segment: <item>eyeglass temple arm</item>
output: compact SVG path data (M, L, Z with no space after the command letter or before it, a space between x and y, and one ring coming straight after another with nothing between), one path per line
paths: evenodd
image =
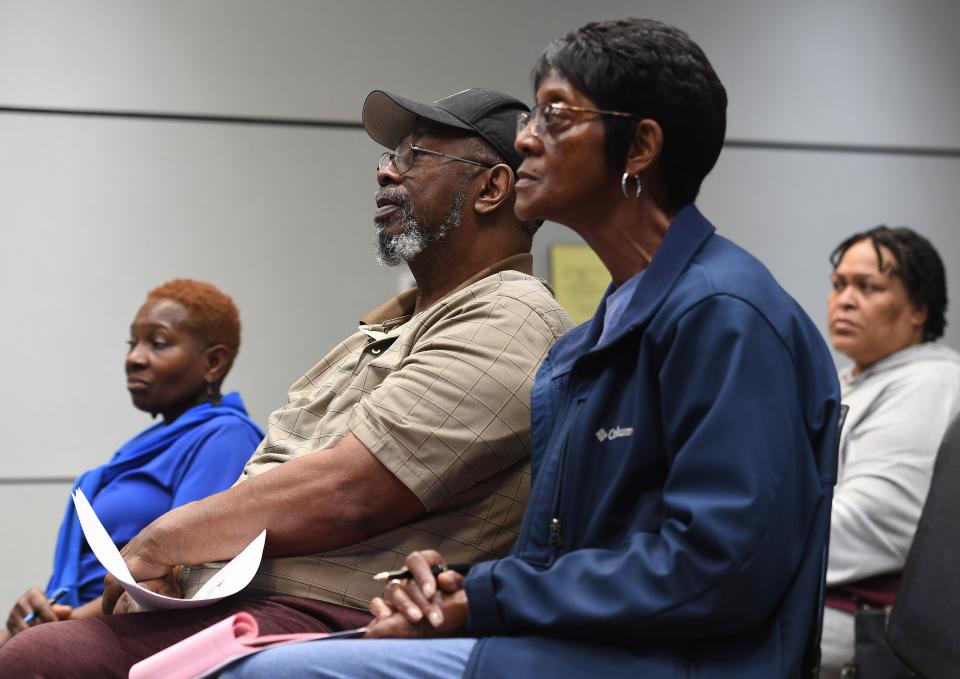
M419 152L442 157L480 166L483 167L490 168L494 167L493 165L451 155L441 152L416 146L417 145L410 144L411 149Z

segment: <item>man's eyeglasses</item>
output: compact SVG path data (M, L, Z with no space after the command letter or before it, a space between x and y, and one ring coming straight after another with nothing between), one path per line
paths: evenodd
M546 103L535 106L531 111L518 114L517 119L516 132L518 136L529 126L534 136L540 137L545 133L550 133L563 122L569 120L564 111L582 112L615 117L628 118L639 120L640 116L630 113L615 111L594 109L559 103Z
M378 170L383 171L392 161L398 173L402 175L411 169L418 154L432 155L491 169L494 165L463 158L424 148L408 143L403 143L393 152L387 151L382 153L379 158L378 165Z

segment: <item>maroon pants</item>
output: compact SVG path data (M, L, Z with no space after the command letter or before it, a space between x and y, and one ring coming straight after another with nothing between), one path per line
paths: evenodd
M126 677L133 664L203 629L238 612L245 611L256 619L261 634L339 631L364 626L372 617L366 612L305 598L286 595L257 596L235 596L207 607L172 611L148 612L43 624L16 635L0 649L0 678L55 677Z

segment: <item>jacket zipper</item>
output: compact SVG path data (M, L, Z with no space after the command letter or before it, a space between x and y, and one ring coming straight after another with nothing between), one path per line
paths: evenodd
M549 539L549 544L552 554L560 547L560 519L555 517L551 519L549 528L550 532ZM553 558L551 555L551 562Z
M566 435L557 466L557 482L552 505L553 509L552 517L549 524L549 537L548 541L549 551L548 564L552 564L561 546L561 536L560 505L562 494L565 462L570 444L577 427L582 399L577 399L575 403L576 410L574 414L572 423Z

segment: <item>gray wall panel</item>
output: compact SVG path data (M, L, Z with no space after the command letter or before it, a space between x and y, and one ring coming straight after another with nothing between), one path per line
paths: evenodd
M17 331L0 333L0 354L8 358L0 400L0 428L12 434L7 451L23 451L18 466L5 466L5 475L70 475L101 462L129 436L149 424L149 417L131 408L122 369L129 324L149 288L178 275L213 281L236 298L244 322L241 352L226 386L242 391L254 418L261 422L285 399L286 388L354 326L359 317L396 290L399 271L380 268L373 259L372 218L377 148L359 130L307 130L51 117L0 116L0 184L6 188L0 211L5 236L4 265L0 270L5 326Z
M826 331L826 299L829 289L829 254L846 236L881 223L910 226L931 239L944 260L948 270L948 289L954 305L948 310L948 325L945 342L960 349L960 268L955 257L960 251L960 232L957 228L952 192L960 185L960 159L939 159L805 152L767 152L725 149L716 169L705 183L699 206L713 219L721 232L744 246L765 262L781 283L800 302L822 330Z
M599 0L586 4L578 0L488 0L482 3L441 0L278 0L266 3L255 0L173 0L132 3L120 0L57 1L0 0L0 105L100 108L327 118L357 120L362 97L372 88L389 87L420 97L437 97L470 86L495 87L528 97L528 73L533 60L548 41L588 20L642 14L684 27L704 48L731 92L730 136L750 138L960 147L960 90L954 84L960 61L953 30L960 22L960 4L949 0L862 0L791 3L760 0L644 0Z
M66 484L0 486L0 514L4 519L0 524L0 538L4 546L0 551L0 618L5 626L7 616L16 599L30 587L44 588L50 575L59 523L65 511L70 489Z

